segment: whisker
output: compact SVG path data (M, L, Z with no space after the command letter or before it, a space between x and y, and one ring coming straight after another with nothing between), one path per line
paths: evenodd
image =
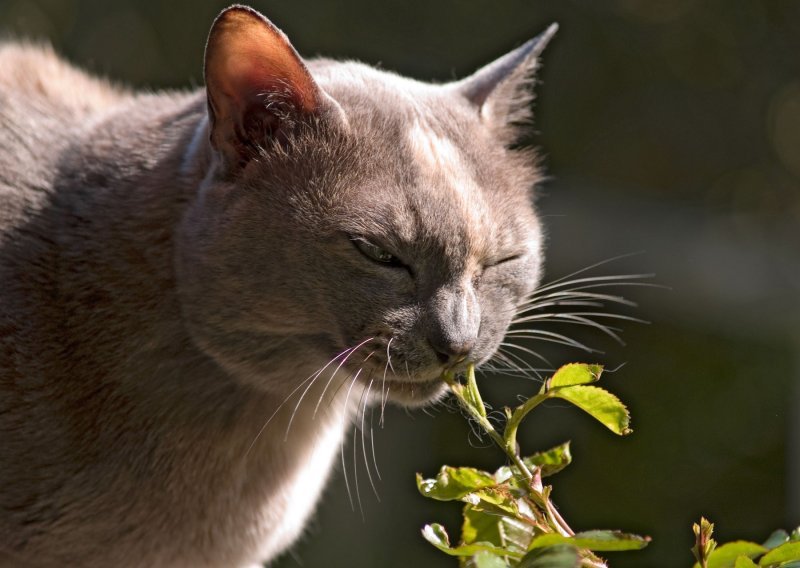
M344 444L341 445L341 459L345 481L347 491L352 510L355 510L348 478L344 454ZM347 410L349 399L352 389L356 382L362 370L360 367L353 377L350 383L345 400L344 405L345 412L343 418L345 422L349 421ZM356 462L354 457L354 473L356 492L358 498L359 506L363 519L363 508L361 507L360 496L358 491L357 472ZM355 457L355 445L356 441L354 428L354 436L353 440L354 450L354 455Z
M372 407L370 412L370 433L371 451L373 462L374 467L378 480L382 480L377 461L374 440L373 422L374 414L374 407Z
M536 359L540 360L548 365L552 367L552 363L545 357L539 353L530 349L526 349L526 351L533 355ZM503 346L510 346L521 347L513 343L507 342L501 342L500 345ZM510 338L508 333L504 339Z
M394 337L391 337L388 342L386 348L387 362L384 370L381 389L381 407L380 426L383 427L384 421L384 412L388 397L388 391L386 387L386 378L388 370L391 369L393 374L396 374L391 363L390 347Z
M574 279L565 281L555 281L540 287L533 293L535 294L572 286L576 284L592 284L602 286L622 284L638 284L659 286L655 284L644 282L638 282L638 280L651 279L655 277L655 274L647 273L641 274L602 275ZM581 289L579 287L570 289Z
M388 342L386 347L387 361L388 366L392 371L394 375L395 371L393 367L391 362L390 347L394 337L391 337Z
M363 521L365 521L365 516L360 495L360 492L358 480L358 468L356 459L357 453L357 432L355 428L353 430L353 460L354 482L356 495L360 513Z
M638 252L626 253L608 258L568 274L552 281L548 284L552 284L560 282L604 265L620 260L643 254L643 250Z
M525 375L525 373L517 362L511 357L509 353L504 350L501 345L498 350L495 354L495 356L503 361L513 369L520 374Z
M249 454L256 442L263 433L266 428L282 408L291 398L299 390L307 383L314 380L314 378L320 371L317 371L303 381L296 387L289 394L278 406L265 422L259 430L245 453L245 457ZM337 355L322 367L321 372L322 371L335 361L350 351L352 349L348 348Z
M649 321L631 316L621 314L602 312L549 312L545 313L537 314L518 319L516 323L523 323L536 320L549 321L545 318L559 318L575 316L604 318L624 320L644 324L649 324Z
M374 379L371 379L366 390L362 391L363 407L360 402L361 412L361 442L365 468L367 473L368 479L375 495L378 501L380 502L380 498L372 477L367 456L367 452L365 442L365 415L370 392Z
M339 364L329 378L318 400L312 415L312 420L314 419L319 409L321 403L324 397L324 395L334 378L341 368L352 354L364 345L376 338L372 337L363 341L353 348L347 356Z
M523 352L535 356L533 357L543 358L540 354L526 347L516 344L508 342L502 342L501 345L508 348L513 348ZM542 380L540 372L536 369L528 367L526 369L530 370L535 376L536 380ZM511 357L512 353L508 351L505 352ZM521 358L519 360L524 363L528 362ZM524 368L520 367L521 371Z
M607 302L632 307L636 307L636 303L621 296L594 292L588 292L581 290L562 291L552 292L546 295L530 299L530 302L522 305L520 310L517 312L517 316L529 312L533 310L551 306L569 306L583 305L594 307L603 307L603 302ZM584 304L571 303L576 301L581 302L593 302Z
M504 353L509 357L520 363L517 368L520 372L524 372L524 369L529 368L528 363L524 358L509 350L507 348L512 347L537 356L539 354L516 344L504 342ZM534 376L530 376L530 374L522 375L526 378L533 380L541 380L541 376L537 372L533 372Z
M574 347L590 353L602 353L602 351L594 349L578 341L559 333L535 329L529 329L525 330L518 330L510 332L505 336L508 338L528 338L534 340L550 342Z

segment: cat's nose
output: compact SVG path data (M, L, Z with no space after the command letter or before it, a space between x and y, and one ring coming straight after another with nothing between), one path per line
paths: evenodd
M451 342L453 341L442 341L431 338L429 341L441 364L450 366L461 362L467 359L476 342L470 340Z

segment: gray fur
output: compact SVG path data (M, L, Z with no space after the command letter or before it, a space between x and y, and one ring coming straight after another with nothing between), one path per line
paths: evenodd
M38 46L0 45L0 502L0 567L219 567L242 566L273 558L300 536L362 397L416 406L436 399L442 393L440 351L454 350L479 363L492 357L518 305L537 283L541 260L540 231L530 197L537 175L530 153L509 149L503 136L509 116L486 114L463 93L465 83L431 86L353 62L307 61L317 97L313 113L282 106L270 134L247 140L248 155L236 163L224 149L234 128L212 141L221 121L208 120L206 92L136 94L87 76ZM376 264L354 248L350 236L361 236L397 255L409 268ZM525 82L535 61L525 58L496 82ZM338 355L370 338L334 373L341 356L317 380L305 381Z

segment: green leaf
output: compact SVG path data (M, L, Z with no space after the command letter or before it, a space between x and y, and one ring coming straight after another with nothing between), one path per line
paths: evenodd
M646 547L650 541L649 537L643 537L636 535L623 533L618 531L610 531L596 530L582 532L569 537L554 533L541 535L534 538L529 547L531 549L549 546L557 544L569 544L579 548L588 549L594 551L614 551L637 550Z
M602 365L592 365L580 363L572 363L560 367L552 377L547 382L547 389L577 385L586 384L598 381L603 369Z
M767 566L771 564L775 564L792 561L800 561L800 542L788 542L773 549L766 554L760 559L759 566Z
M487 512L481 508L476 508L471 505L465 505L463 513L464 519L461 538L462 544L471 544L477 542L486 542L514 553L518 557L523 555L527 550L533 534L533 527L519 520L492 512Z
M575 547L567 545L556 545L536 549L526 554L517 566L517 568L579 568L580 561L577 549Z
M436 523L425 526L422 530L422 535L426 540L440 550L451 556L471 556L481 551L487 551L499 555L513 556L509 552L490 543L477 542L471 544L454 547L450 546L449 538L446 531L442 525ZM519 554L515 557L519 558Z
M464 519L462 524L461 539L463 544L469 544L480 541L489 542L498 546L502 546L502 539L499 527L499 521L502 517L477 510L471 505L465 505L463 512Z
M627 408L617 397L601 388L592 386L579 385L575 386L555 388L550 392L551 396L557 397L572 403L587 412L616 434L626 435L632 432L629 427L630 418Z
M545 451L539 452L528 457L522 458L522 461L532 470L534 466L541 468L541 476L544 477L552 475L560 471L569 465L572 460L570 449L570 442L565 443Z
M468 494L484 488L495 486L497 483L491 474L474 468L443 466L435 479L423 479L421 475L417 473L417 487L422 495L434 499L444 501L460 500Z
M708 568L734 568L736 562L738 557L742 556L753 559L763 554L766 550L764 547L756 543L745 541L734 541L718 546L708 557Z
M785 531L780 529L773 532L762 545L768 549L772 549L777 547L789 541L791 536Z
M749 558L745 556L740 556L736 558L734 568L757 568L757 565Z
M472 558L472 565L476 568L508 568L511 566L503 558L486 551L480 551Z

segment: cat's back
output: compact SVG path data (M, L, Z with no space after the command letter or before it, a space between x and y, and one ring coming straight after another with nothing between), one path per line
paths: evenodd
M19 216L20 207L29 206L50 189L61 152L92 120L128 96L124 90L84 73L57 56L50 47L27 43L8 42L0 44L0 233Z
M74 67L56 54L50 46L16 42L0 43L0 92L5 97L24 97L30 103L36 105L44 105L65 117L79 118L110 107L127 94L124 90L104 80L93 77Z

